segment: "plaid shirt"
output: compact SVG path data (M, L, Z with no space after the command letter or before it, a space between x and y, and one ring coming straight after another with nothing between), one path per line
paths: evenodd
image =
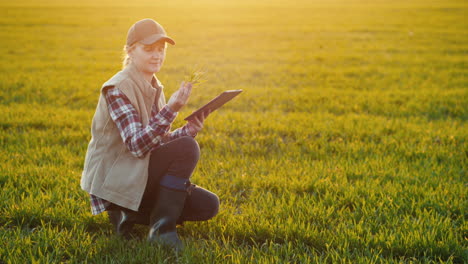
M112 119L115 123L120 133L122 139L130 152L137 157L143 157L147 154L160 146L164 143L183 136L196 136L196 131L191 127L190 123L172 132L168 133L172 124L178 113L173 111L166 105L157 113L157 106L158 98L155 98L152 108L151 117L146 128L142 125L140 117L138 113L129 100L118 88L112 87L104 92L109 112ZM111 204L110 202L90 194L92 215L96 215L103 212Z

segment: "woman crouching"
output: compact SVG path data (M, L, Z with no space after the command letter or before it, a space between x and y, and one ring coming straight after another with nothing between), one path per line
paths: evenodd
M167 36L162 26L152 19L143 19L132 25L128 32L125 48L126 56L123 69L103 84L91 129L92 136L86 154L81 182L81 187L90 194L92 211L94 215L107 211L111 222L119 234L130 239L133 224L149 224L148 240L181 249L183 245L177 234L176 224L181 224L185 221L204 221L213 217L218 213L219 199L215 194L193 184L189 180L199 159L200 149L194 138L202 128L205 119L209 113L202 113L177 130L170 132L171 125L176 117L178 111L187 103L193 84L183 82L166 104L162 85L154 74L159 72L165 59L167 43L174 45L174 40Z

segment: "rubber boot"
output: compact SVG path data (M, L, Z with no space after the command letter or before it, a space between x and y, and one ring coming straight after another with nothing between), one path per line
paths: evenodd
M183 249L182 241L179 238L176 229L176 224L183 210L187 194L187 190L181 190L169 189L160 185L155 204L152 209L150 217L150 228L148 236L148 241L153 242L172 247L179 251Z
M138 224L147 225L149 224L149 215L137 212L132 211L127 209L119 209L115 210L109 210L108 212L109 220L113 225L117 234L127 239L131 239L131 233L133 229L134 224Z

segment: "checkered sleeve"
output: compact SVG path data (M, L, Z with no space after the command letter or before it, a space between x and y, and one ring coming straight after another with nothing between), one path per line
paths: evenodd
M176 117L177 113L172 111L166 104L159 112L152 110L150 119L147 126L143 126L140 116L128 98L117 87L111 87L105 91L105 96L110 116L117 126L122 139L131 153L137 157L142 158L153 149L161 145L163 136L167 134L173 121Z
M195 131L191 128L190 123L189 123L184 126L175 130L168 134L168 141L170 141L176 139L180 137L187 136L195 137L197 135L196 131Z

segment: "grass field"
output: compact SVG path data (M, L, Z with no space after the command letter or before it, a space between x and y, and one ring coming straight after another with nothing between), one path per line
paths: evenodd
M468 33L468 1L403 0L219 1L151 1L147 0L117 1L16 0L0 2L0 263L365 263L468 263ZM146 16L158 20L178 44L169 48L164 67L157 77L165 84L167 97L173 93L189 68L198 65L206 67L208 81L194 90L190 103L179 115L173 128L184 125L183 117L223 90L243 89L244 93L209 118L197 139L203 154L192 181L218 194L221 200L219 215L208 222L188 223L178 231L188 248L180 255L145 243L146 227L138 227L141 240L123 241L114 234L105 214L92 217L87 194L78 187L85 153L90 137L90 127L102 83L121 68L121 53L129 25Z

